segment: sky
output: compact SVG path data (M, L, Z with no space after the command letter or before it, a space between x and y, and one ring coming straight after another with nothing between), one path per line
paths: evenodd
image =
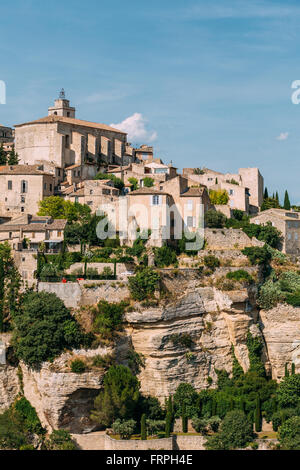
M48 3L37 0L14 0L14 2L1 2L0 25L0 80L6 83L6 104L0 104L0 123L9 126L45 116L62 86L66 91L67 97L76 108L78 118L114 125L129 133L128 140L135 145L146 143L154 146L156 156L179 167L207 167L223 172L235 172L241 167L259 167L270 193L277 191L282 199L287 188L292 202L300 205L299 172L300 130L300 105L292 103L293 82L300 79L300 2L296 0L154 0L117 0L110 2L99 0L52 0Z

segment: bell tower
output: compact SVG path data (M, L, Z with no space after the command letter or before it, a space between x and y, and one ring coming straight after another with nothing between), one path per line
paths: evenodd
M70 102L66 98L65 94L65 90L62 88L59 94L59 97L55 101L54 107L49 107L48 110L48 115L55 115L63 117L75 118L75 111L76 111L74 107L70 107Z

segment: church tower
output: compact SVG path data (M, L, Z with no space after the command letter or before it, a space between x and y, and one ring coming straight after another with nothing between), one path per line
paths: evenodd
M66 98L64 89L62 89L59 94L59 98L55 100L55 102L54 107L49 107L48 110L48 115L55 115L63 117L75 118L75 109L74 107L70 107L70 102Z

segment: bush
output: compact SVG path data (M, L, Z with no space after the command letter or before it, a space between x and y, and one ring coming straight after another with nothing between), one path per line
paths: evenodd
M206 267L214 271L214 270L220 266L220 262L219 259L212 255L208 255L204 257L204 263Z
M222 228L225 226L226 220L226 216L222 213L218 211L212 210L210 210L205 213L204 219L205 217L205 226L209 228Z
M103 356L99 355L93 357L92 364L95 367L100 367L106 369L107 369L115 363L115 358L113 355L107 354Z
M261 287L259 291L258 299L257 301L259 306L264 309L270 309L275 306L284 298L283 294L280 289L278 285L271 280L267 280Z
M216 436L209 437L205 445L208 450L230 450L232 449L243 448L252 441L254 437L253 433L252 424L242 410L234 410L227 413L221 425L221 429Z
M50 436L49 441L48 439L45 443L47 450L56 451L66 451L77 450L76 444L73 441L69 432L61 429L62 430L54 430Z
M285 377L279 385L277 392L277 398L279 406L283 408L294 407L299 406L300 396L300 374L296 374L288 377Z
M163 420L157 420L147 419L146 422L147 431L150 436L152 436L160 432L164 431L165 427L165 421Z
M162 268L166 266L171 266L169 265L174 264L177 262L177 258L176 253L174 250L167 246L163 246L163 247L154 249L154 262L156 267Z
M123 421L119 419L112 424L112 428L114 433L120 435L121 439L130 439L133 433L136 426L136 421L132 420Z
M86 367L85 363L81 360L80 359L76 359L71 362L71 370L73 373L80 374L84 373L86 371Z
M252 283L253 281L253 279L251 275L246 271L242 269L238 269L240 270L230 272L226 274L226 278L232 280L238 281L239 282L244 281L248 283Z
M160 276L155 270L150 267L146 267L137 273L134 277L130 277L128 281L129 281L129 288L131 295L133 299L141 301L152 296L157 288L159 287Z
M185 413L188 418L192 418L197 415L198 409L198 395L196 391L192 385L187 383L181 383L177 388L173 398L174 408L176 417L182 416L183 412L183 403L185 406Z
M279 429L279 433L278 435L279 439L282 449L287 450L300 450L300 416L294 416L285 421Z
M225 205L227 204L229 200L229 196L227 191L225 190L210 190L209 193L210 200L213 205Z
M196 432L202 434L202 435L206 435L208 432L208 419L206 418L200 418L194 417L192 421L192 425Z
M252 266L253 265L266 265L270 262L271 258L271 255L265 246L263 247L247 247L242 250L242 253L247 256Z
M58 267L53 264L45 264L42 269L40 275L40 280L43 281L47 282L48 279L52 277L58 277L62 274L61 273L58 268Z
M183 334L175 334L170 337L170 339L175 347L177 346L181 346L187 348L191 348L193 344L193 341L191 335L186 333L181 333Z
M99 334L103 337L109 339L116 331L120 331L122 327L123 317L127 303L123 301L119 303L110 303L102 299L98 304L95 311L95 317L93 323L93 328L94 332Z
M35 409L24 396L15 402L14 408L24 425L25 429L31 433L41 435L45 433Z

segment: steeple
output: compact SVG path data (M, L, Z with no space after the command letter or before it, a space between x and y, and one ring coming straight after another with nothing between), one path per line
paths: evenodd
M62 88L59 94L59 97L55 101L54 107L49 107L48 110L48 115L55 115L65 117L75 118L75 111L76 111L74 107L70 107L70 101L66 99L65 90Z

